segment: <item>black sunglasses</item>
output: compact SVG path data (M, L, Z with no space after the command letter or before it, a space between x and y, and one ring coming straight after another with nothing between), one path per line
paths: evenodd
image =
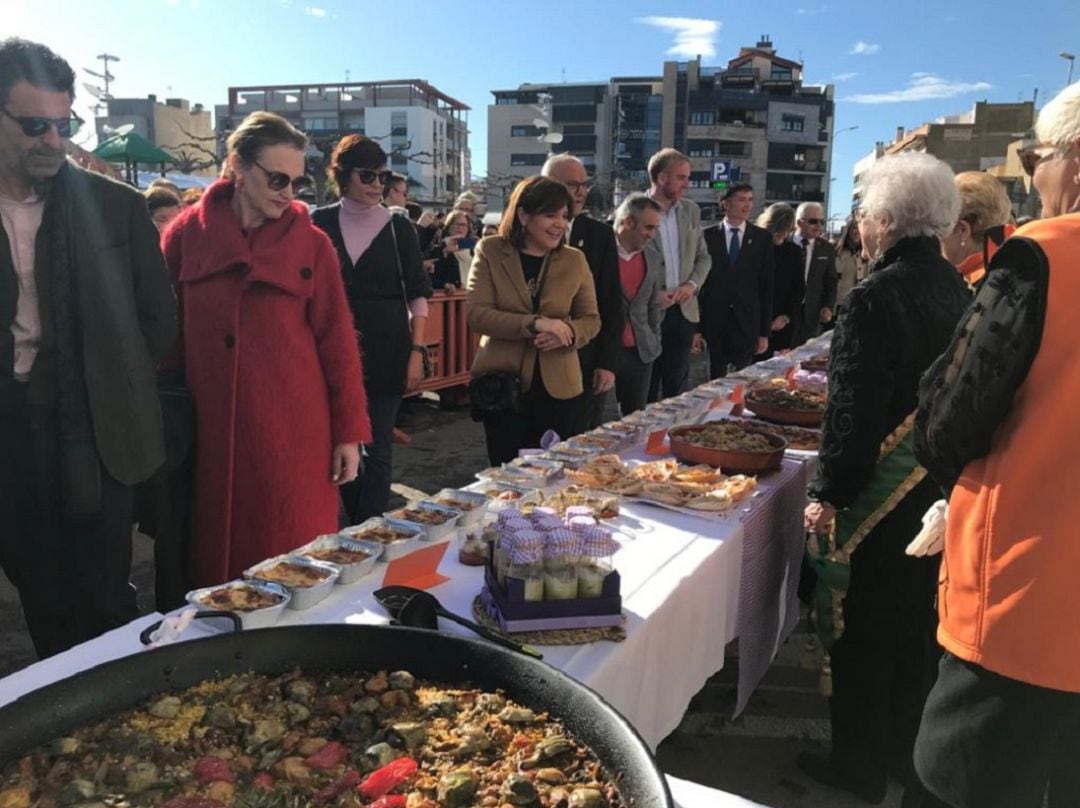
M1046 145L1040 146L1032 146L1018 150L1018 157L1022 168L1028 177L1033 177L1038 164L1047 159L1056 155L1058 151L1057 147Z
M20 126L24 135L28 137L39 137L45 134L51 127L55 127L59 136L63 138L69 138L77 134L84 122L81 118L74 114L69 118L52 118L36 116L17 116L13 114L4 107L0 107L6 116L17 122Z
M803 221L810 225L817 225L822 226L825 224L825 220L820 218L804 218Z
M378 180L381 185L386 186L393 180L393 172L387 170L379 172L370 169L360 168L354 168L350 170L355 173L362 184L369 185Z
M282 190L287 186L291 185L294 194L299 192L310 186L311 182L310 177L302 176L291 179L287 173L268 170L256 161L253 163L267 175L268 185L271 190L278 191Z

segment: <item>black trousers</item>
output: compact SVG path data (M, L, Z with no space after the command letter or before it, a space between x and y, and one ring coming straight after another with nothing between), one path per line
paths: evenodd
M1080 749L1080 694L1052 690L1009 679L946 653L941 662L937 681L927 701L915 749L915 766L928 789L954 808L1040 808L1049 789L1049 808L1066 808L1080 805L1080 766L1076 765ZM1077 639L1060 637L1062 643Z
M93 516L75 517L64 514L64 492L59 488L58 455L55 432L39 427L43 419L32 417L25 384L6 378L0 381L0 499L0 565L19 592L23 610L38 657L47 657L126 623L138 616L135 592L129 581L131 561L134 489L115 480L101 469L101 510Z
M630 348L620 347L618 357L616 373L616 396L623 417L643 408L647 402L649 386L654 362L646 363L641 361L637 347Z
M690 354L697 325L684 318L679 305L674 305L668 309L661 323L661 355L653 364L652 374L649 392L649 402L678 395L686 390L689 378Z
M843 602L844 632L829 650L832 670L833 694L830 700L833 764L864 782L883 785L891 773L911 791L921 791L912 763L912 752L925 701L936 677L936 668L941 652L935 638L937 621L935 603L939 557L915 558L906 555L904 549L920 528L922 515L938 494L933 485L924 480L869 534L851 556L849 588Z
M756 347L754 343L746 344L745 338L740 334L736 334L730 329L726 329L718 335L707 339L707 345L709 353L710 378L715 379L726 376L728 372L739 370L751 364L754 360L753 353Z
M484 424L487 449L490 463L495 466L517 458L519 449L539 447L541 437L547 429L553 430L561 436L571 436L573 427L580 421L580 398L558 399L551 396L544 386L537 366L534 371L531 387L522 397L522 412L505 414L485 419Z
M388 510L392 479L392 463L393 431L402 399L400 395L368 395L368 409L373 438L371 443L364 445L363 467L356 480L341 486L341 496L350 525L358 524L369 518L380 515Z

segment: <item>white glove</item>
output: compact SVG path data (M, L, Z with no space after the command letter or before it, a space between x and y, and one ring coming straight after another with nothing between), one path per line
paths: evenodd
M938 500L928 510L922 518L923 527L919 533L906 548L906 555L920 557L939 554L943 549L946 529L948 507L945 500Z

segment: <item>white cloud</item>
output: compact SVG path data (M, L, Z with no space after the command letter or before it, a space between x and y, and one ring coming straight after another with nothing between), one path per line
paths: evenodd
M880 51L880 45L859 40L854 44L849 52L849 55L873 55Z
M304 9L304 13L309 16L321 19L327 17L328 13L326 8L306 6Z
M711 59L716 57L715 39L722 24L717 21L697 18L650 16L634 20L674 34L674 44L666 50L666 55L693 58L699 55L703 58Z
M832 81L837 82L842 82L847 81L859 75L857 72L845 72L836 74L832 77Z
M899 103L937 99L946 99L974 92L980 92L992 89L992 85L985 82L969 83L944 79L933 74L915 73L906 88L882 93L856 94L841 100L862 104L878 104Z
M810 8L804 7L797 8L795 12L796 15L805 16L815 16L829 12L833 7L829 5L822 5L824 6Z

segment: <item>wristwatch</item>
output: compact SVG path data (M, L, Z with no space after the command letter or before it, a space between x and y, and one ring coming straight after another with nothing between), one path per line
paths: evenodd
M423 354L426 350L424 346L419 344L411 344L411 351L416 352Z
M528 325L526 329L531 336L536 337L538 332L537 324L539 316L534 316L530 323Z

